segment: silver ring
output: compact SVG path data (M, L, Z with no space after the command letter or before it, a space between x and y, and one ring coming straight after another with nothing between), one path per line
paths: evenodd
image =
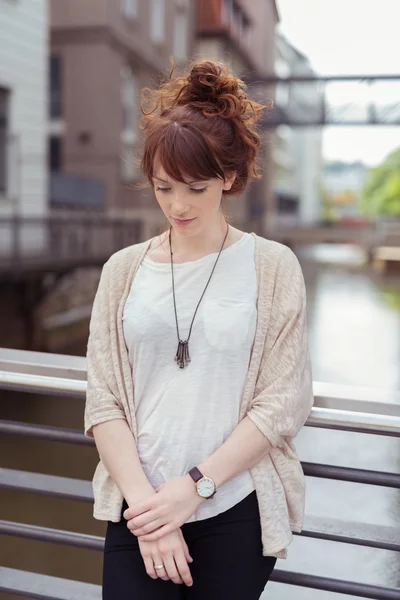
M164 569L164 565L154 565L155 570L160 570Z

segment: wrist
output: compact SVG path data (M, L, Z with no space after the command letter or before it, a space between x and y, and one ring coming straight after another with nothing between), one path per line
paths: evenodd
M153 487L148 483L138 488L136 486L135 489L125 494L125 499L129 507L150 497L156 494L155 489L154 491Z

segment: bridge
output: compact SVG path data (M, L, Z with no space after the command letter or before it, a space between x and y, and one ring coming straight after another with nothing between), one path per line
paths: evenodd
M134 219L110 217L104 214L75 216L73 213L63 218L52 214L42 217L0 217L0 280L16 280L24 278L27 273L33 274L55 270L65 272L77 266L102 266L113 252L142 240L143 223L138 219ZM265 234L268 238L295 246L296 245L323 243L354 243L364 247L368 252L379 246L400 246L400 221L394 219L363 226L356 226L335 224L327 225L299 225L287 226L281 225L267 226Z
M371 390L314 382L315 405L305 426L377 435L400 437L400 394L388 393L378 399ZM81 403L82 421L87 376L85 358L0 348L0 389L6 392L18 391L28 394L48 394L58 397L60 402L68 402L73 398ZM0 567L0 591L30 598L69 600L79 598L83 600L101 600L100 585L15 569L6 565ZM329 517L318 518L308 513L301 536L367 547L400 552L400 528L343 521ZM86 503L93 501L91 482L74 478L2 468L0 472L0 488L17 492ZM342 580L286 570L275 569L271 580L279 583L379 600L399 600L400 588L370 585L363 582ZM24 539L88 549L94 552L102 551L104 544L102 537L25 523L23 514L19 522L0 520L0 534ZM321 464L317 462L301 462L306 476L400 489L400 474ZM81 447L94 445L93 440L86 438L81 431L6 420L0 420L0 434L15 437L16 443L23 437L46 440L50 443L61 442Z
M270 90L271 97L275 99L273 108L266 112L262 121L263 128L274 128L283 123L292 127L307 126L396 126L400 125L400 75L374 75L320 76L311 74L306 76L291 76L286 78L250 76L245 80L256 97L265 98L265 87Z

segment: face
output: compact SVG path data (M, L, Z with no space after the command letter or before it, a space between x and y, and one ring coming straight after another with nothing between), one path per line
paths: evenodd
M221 203L223 191L229 190L234 182L235 174L224 181L216 178L200 181L188 181L184 183L175 181L168 176L162 167L157 167L153 181L155 196L163 212L176 232L182 235L198 235L212 224L219 224L221 220Z

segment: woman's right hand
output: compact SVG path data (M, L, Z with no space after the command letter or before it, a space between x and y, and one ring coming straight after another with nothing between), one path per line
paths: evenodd
M185 583L189 588L193 583L189 565L193 560L190 555L187 545L180 528L164 536L159 540L152 542L147 542L138 540L140 550L145 566L147 574L154 579L159 578L166 580L170 579L177 584ZM163 565L165 569L159 570L154 569L155 565Z

